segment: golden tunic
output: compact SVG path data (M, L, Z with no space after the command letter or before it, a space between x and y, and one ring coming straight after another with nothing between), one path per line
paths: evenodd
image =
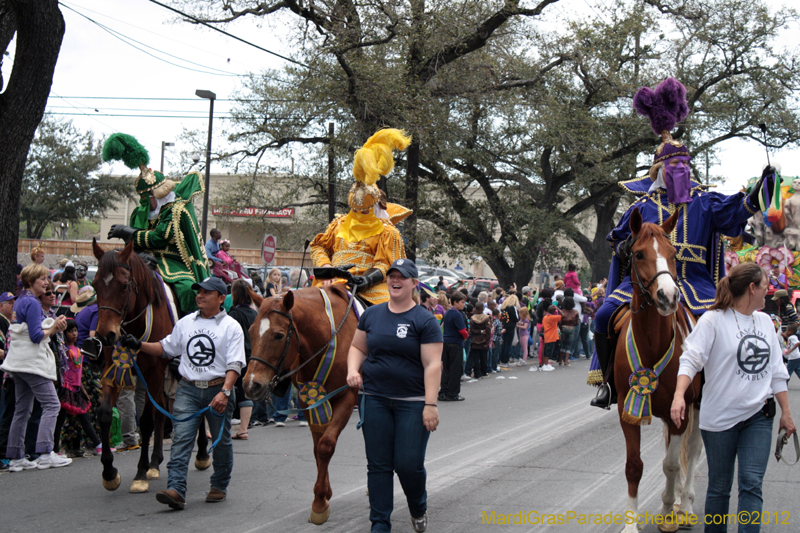
M377 268L385 276L392 263L397 259L406 258L402 236L390 220L381 220L383 227L381 233L368 237L357 242L350 242L338 235L340 227L347 215L342 215L333 220L324 232L317 235L310 245L312 261L317 268L329 264L336 267L352 264L357 265L349 270L354 275L363 275L369 268ZM359 293L362 298L373 304L383 303L389 300L388 288L385 280ZM322 286L322 281L315 281L315 286ZM345 283L340 279L333 282Z

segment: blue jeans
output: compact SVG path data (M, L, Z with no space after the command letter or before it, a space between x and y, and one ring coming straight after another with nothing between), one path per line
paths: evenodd
M187 471L199 425L200 416L187 421L174 423L175 434L168 464L168 488L176 490L185 499L186 495ZM233 452L231 436L231 419L235 404L235 391L232 391L225 413L223 434L219 443L213 450L213 473L210 480L211 487L226 493L233 466ZM222 384L204 389L200 389L182 379L178 385L173 411L175 417L181 419L189 416L209 405L222 388ZM209 413L204 414L213 443L219 434L223 418Z
M734 465L738 459L738 512L747 511L751 514L762 511L762 483L770 454L773 419L767 418L760 412L724 431L716 432L701 430L707 457L709 478L705 506L705 515L724 515L716 517L722 524L706 524L704 531L708 533L727 532L727 525L722 518L729 513L729 503L734 471ZM760 524L739 524L738 533L752 533L760 531ZM713 522L713 516L707 516L709 522Z
M800 358L797 359L789 360L787 365L787 369L789 376L789 380L791 380L792 374L795 372L800 379ZM788 379L787 382L788 384Z
M499 358L502 348L501 340L496 340L493 347L490 352L491 358L489 362L490 369L494 371L498 371L498 366Z
M427 509L426 474L424 463L427 444L430 433L423 425L422 416L424 402L396 400L366 394L362 427L368 464L368 487L372 533L387 533L391 531L391 516L393 508L393 477L396 472L406 497L411 516L417 518L422 517Z

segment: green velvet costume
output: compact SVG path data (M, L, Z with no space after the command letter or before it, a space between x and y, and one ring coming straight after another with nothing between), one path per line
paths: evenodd
M158 271L165 281L173 287L177 295L181 314L184 315L197 309L195 298L196 294L191 288L192 284L201 281L209 276L205 251L199 232L199 227L191 200L194 195L203 192L200 176L196 173L191 173L175 186L175 200L171 203L164 205L155 220L148 220L149 202L148 194L142 194L142 204L131 214L130 225L137 229L133 238L135 251L148 253L158 260Z

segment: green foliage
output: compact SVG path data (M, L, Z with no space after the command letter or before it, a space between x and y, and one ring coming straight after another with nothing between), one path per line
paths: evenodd
M26 226L26 237L31 238L41 238L46 227L51 223L69 222L72 227L87 218L97 218L113 207L113 203L131 192L132 184L129 179L118 179L98 173L102 165L101 148L102 143L95 141L92 132L79 132L70 121L60 121L46 115L40 124L30 148L24 174L20 204L20 219Z

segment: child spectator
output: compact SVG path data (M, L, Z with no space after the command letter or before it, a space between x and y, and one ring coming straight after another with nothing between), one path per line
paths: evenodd
M786 340L786 349L784 349L783 354L788 360L787 368L790 380L794 372L800 377L800 350L797 349L800 347L800 341L797 336L797 326L794 324L790 324L785 332L781 333Z
M520 320L517 324L517 331L522 358L518 365L527 365L528 352L528 348L530 336L529 328L531 323L529 311L525 306L519 310Z
M460 387L462 372L463 350L463 343L468 337L467 327L462 314L467 298L459 291L452 294L451 307L442 320L444 346L443 347L441 384L438 399L442 401L461 401L465 399L460 394Z
M61 408L56 423L54 435L54 450L59 450L60 440L62 427L67 416L72 416L76 418L92 445L89 452L93 454L101 453L101 441L95 432L88 412L91 406L88 394L82 384L82 365L83 355L77 346L78 328L77 323L69 318L64 335L65 341L68 351L68 357L61 371L61 386L58 392Z
M503 325L500 319L500 311L496 306L492 311L492 340L491 363L491 371L495 373L499 372L498 365L502 344L502 339Z
M554 369L550 363L551 358L557 356L557 351L559 338L558 325L562 317L558 313L558 309L553 305L548 307L546 314L542 319L544 332L544 344L543 365L539 366L539 370L546 371L553 371Z
M471 350L470 350L465 372L468 375L473 372L473 377L477 379L484 377L489 373L486 371L487 365L487 354L491 337L492 326L490 317L483 313L483 303L477 303L474 309L474 312L470 319Z
M565 288L569 288L576 292L580 294L580 282L576 272L576 265L571 263L568 266L568 270L564 277L564 282Z

